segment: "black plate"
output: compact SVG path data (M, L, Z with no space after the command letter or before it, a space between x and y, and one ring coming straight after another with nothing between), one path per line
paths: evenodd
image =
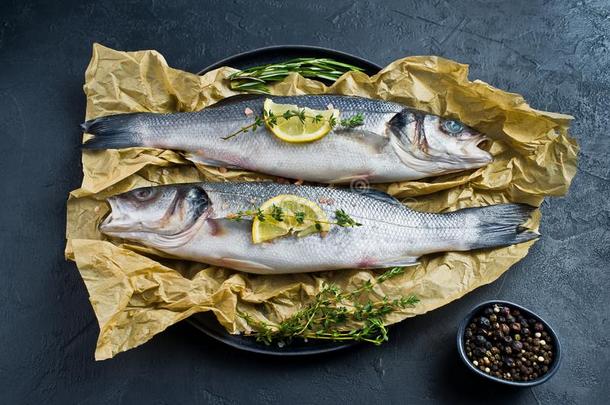
M210 71L223 66L228 66L241 69L264 64L279 62L301 57L332 58L336 60L363 68L365 73L369 75L373 75L379 72L383 67L363 58L343 52L321 47L298 45L280 45L260 48L250 51L237 54L221 60L201 70L198 74L202 75Z
M275 345L267 345L257 342L255 338L241 335L231 335L218 322L212 312L207 312L193 315L187 319L196 328L212 338L238 349L263 354L281 356L300 356L317 354L340 350L353 346L354 342L346 343L319 341L315 340L307 342L297 340L288 345L281 347ZM381 66L362 58L342 52L319 47L296 45L283 45L262 48L238 54L219 61L201 70L198 74L204 74L222 66L229 66L240 69L302 57L327 57L363 68L365 73L369 75L375 74L381 70Z

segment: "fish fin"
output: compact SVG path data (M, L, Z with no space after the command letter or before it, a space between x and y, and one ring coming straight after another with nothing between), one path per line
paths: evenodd
M357 127L355 128L339 128L333 130L333 134L347 138L352 142L355 142L368 148L374 154L382 154L389 142L389 138L385 133L379 134L371 131L363 130Z
M394 197L386 193L372 188L360 190L356 191L361 194L379 201L400 206L404 206L401 202Z
M339 184L354 183L360 181L367 184L368 186L368 178L371 176L368 174L360 174L358 175L351 175L343 177L339 177L335 179L328 181L329 184ZM354 185L358 186L356 185L358 184L353 184Z
M382 268L397 267L403 267L414 266L419 264L418 257L407 256L396 259L380 263L376 267Z
M214 167L223 167L233 169L240 169L239 166L232 165L222 161L202 156L195 153L185 152L183 154L184 158L192 162Z
M275 272L273 268L263 264L249 260L244 260L231 258L227 258L223 257L217 261L218 265L250 273L261 274L271 274Z
M138 133L138 118L142 113L131 113L127 114L123 114L100 117L85 122L80 126L84 132L94 135L94 137L86 141L82 146L83 149L120 149L139 146L142 146L142 134Z
M501 204L484 207L462 209L455 214L464 215L470 215L474 216L475 220L474 226L479 230L477 238L472 241L466 241L469 249L492 248L512 245L524 242L538 238L540 235L536 232L527 229L523 225L537 208L524 204Z

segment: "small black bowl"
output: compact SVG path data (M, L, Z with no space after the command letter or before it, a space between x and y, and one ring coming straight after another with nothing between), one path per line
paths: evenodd
M561 346L557 335L550 325L539 316L526 308L514 303L506 301L499 301L487 301L480 304L473 308L460 324L457 334L457 346L460 357L464 363L472 372L489 380L516 387L532 387L544 383L554 375L557 371L561 362ZM466 327L473 318L486 307L495 304L506 306L517 309L527 316L538 320L544 327L553 340L554 355L553 361L549 366L548 372L534 380L522 382L505 380L485 373L474 366L467 357L464 345L464 336Z

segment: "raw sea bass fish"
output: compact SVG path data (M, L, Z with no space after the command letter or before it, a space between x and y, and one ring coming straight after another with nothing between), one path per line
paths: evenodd
M197 183L140 188L107 199L112 210L100 226L100 230L107 235L135 241L181 258L258 274L297 273L348 268L378 268L413 265L419 256L434 252L467 250L511 245L537 238L538 234L521 227L534 208L519 204L507 204L465 209L450 213L440 214L419 212L409 209L387 194L376 191L353 192L343 189L287 184L247 183ZM226 217L241 210L249 210L276 196L286 194L299 196L318 203L330 220L334 220L335 210L342 209L362 226L350 228L331 226L327 235L315 234L299 238L292 236L280 237L268 243L253 244L251 232L252 220L233 221Z
M485 139L483 135L457 121L415 111L397 103L358 97L335 95L306 95L289 97L271 97L275 103L292 104L317 110L324 110L331 106L339 111L343 120L362 113L365 123L354 128L337 127L325 137L315 142L295 144L279 140L264 125L253 132L247 132L226 140L221 139L254 122L254 116L245 114L250 110L261 117L265 96L234 96L197 112L164 114L148 113L135 113L101 117L85 122L82 126L84 131L95 136L84 144L84 149L119 149L133 147L150 147L176 150L187 152L186 157L195 162L221 167L239 168L277 176L324 183L348 183L356 179L363 179L373 183L413 180L435 175L482 167L492 160L491 155L477 146Z

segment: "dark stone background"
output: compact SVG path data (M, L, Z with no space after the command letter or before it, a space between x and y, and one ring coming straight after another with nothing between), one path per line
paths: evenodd
M359 1L146 1L0 1L0 144L2 197L0 201L1 268L0 307L0 403L122 403L129 404L212 403L396 403L492 401L499 403L608 403L609 340L608 333L610 238L609 98L610 94L610 3L606 1ZM346 352L304 359L277 359L243 353L211 341L186 324L176 325L141 347L104 362L94 362L93 355L98 329L82 282L74 264L63 260L66 193L78 186L81 178L78 125L84 117L85 99L81 88L93 41L121 50L158 49L172 66L193 72L234 53L274 44L307 44L336 48L385 64L404 55L437 54L470 64L472 77L521 94L536 108L575 115L572 132L581 146L579 171L566 198L548 198L543 207L542 237L527 257L496 282L430 314L406 321L392 331L391 341L381 347L362 346ZM492 298L509 299L534 309L553 324L563 341L565 356L560 372L546 384L532 389L512 390L475 379L458 361L454 341L457 323L475 303Z

